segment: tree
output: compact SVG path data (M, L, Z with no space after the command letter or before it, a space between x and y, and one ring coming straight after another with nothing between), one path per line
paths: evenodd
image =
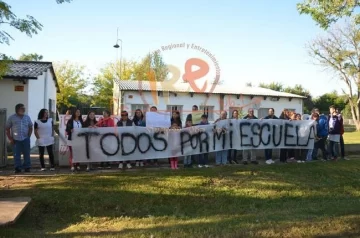
M315 63L326 69L331 70L337 78L345 83L347 90L342 89L347 98L351 108L352 117L356 125L357 130L360 130L360 31L359 26L352 22L347 24L345 28L334 28L328 32L326 36L319 37L308 44L309 55L314 59ZM356 102L352 101L354 97L356 97Z
M358 24L360 23L360 15L355 10L359 8L360 4L360 0L305 0L301 3L297 3L297 8L300 14L310 15L315 22L323 29L328 29L333 23L337 22L340 18L352 16L355 22Z
M320 112L326 113L329 109L329 105L333 105L341 110L344 110L346 106L346 95L337 95L339 94L335 91L332 91L334 92L324 94L314 100L314 106L320 110Z
M18 18L16 14L11 11L11 6L4 2L5 1L0 0L0 44L5 44L9 45L11 40L15 39L6 31L1 29L3 25L8 25L13 28L23 33L24 33L30 37L35 34L42 30L42 24L36 20L33 16L29 16L29 15L25 18ZM5 62L0 63L0 80L2 75L3 75L9 65ZM55 0L59 4L66 2L70 2L73 0ZM0 56L6 56L0 52Z
M261 83L260 82L259 87L264 88L270 89L276 91L282 92L284 88L283 89L283 84L276 82L272 82L269 84Z
M19 58L19 60L26 61L41 61L43 58L43 56L41 55L36 54L38 53L32 53L30 54L22 54Z
M80 66L67 61L60 63L55 63L54 68L56 74L60 90L60 93L57 94L57 102L58 110L62 112L61 108L66 107L76 106L77 102L81 101L80 99L82 94L82 90L87 86L86 78L84 74L84 66Z
M140 60L140 62L136 63L134 69L134 76L135 80L141 80L148 81L150 80L149 75L151 69L153 70L155 74L156 80L160 82L166 80L167 76L169 72L168 67L164 62L160 53L156 52L154 52L154 53L146 55L145 57Z
M313 105L312 97L309 91L309 90L306 89L301 86L303 85L298 85L298 84L293 87L289 87L289 86L285 88L283 85L283 84L277 82L273 82L269 84L264 83L260 83L259 86L260 87L269 89L280 92L284 92L298 95L306 97L303 102L304 102L303 107L304 112L308 113L309 112L310 112L313 107L314 103Z
M122 62L111 63L101 70L100 74L96 76L93 80L93 84L92 95L93 93L92 101L92 105L100 107L103 107L111 109L113 108L113 96L112 92L114 87L114 82L117 83L119 79L124 80L132 80L134 77L134 73L136 62L124 59Z

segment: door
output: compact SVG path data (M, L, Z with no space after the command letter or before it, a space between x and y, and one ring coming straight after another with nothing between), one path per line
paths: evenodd
M7 164L7 148L6 133L5 129L6 123L6 109L0 109L0 167L5 167Z

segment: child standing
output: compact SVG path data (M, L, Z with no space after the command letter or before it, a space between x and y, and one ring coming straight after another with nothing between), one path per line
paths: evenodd
M191 162L192 163L191 159L191 155L187 155L185 156L184 157L184 168L192 168ZM185 128L192 127L192 120L188 119L185 124Z
M317 139L317 133L319 125L318 124L319 114L315 113L314 112L311 116L311 120L314 120L315 122L314 139L315 137L314 144L314 148L315 146L315 145L319 139L318 137ZM307 162L308 160L308 162L313 160L313 153L314 149L309 149L307 153L306 160Z
M178 157L171 157L170 159L171 169L175 170L178 169ZM171 127L170 128L170 129L175 130L181 129L178 125L177 123L173 123ZM176 144L176 141L175 142Z

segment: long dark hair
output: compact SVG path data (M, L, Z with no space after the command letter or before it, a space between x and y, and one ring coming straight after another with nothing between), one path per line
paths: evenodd
M45 109L41 109L38 114L38 120L42 120L44 117L45 112L48 111L48 110L44 108ZM48 118L49 117L45 118L48 119Z
M138 123L139 121L144 119L144 117L143 113L140 109L136 109L135 112L133 119L134 124L137 125L138 125ZM142 113L141 114L140 118L138 117L136 113L138 112Z
M75 120L76 116L76 112L79 110L80 112L79 120L82 124L83 123L82 114L81 115L81 110L79 109L75 109L72 113L72 115L71 120Z
M96 115L95 111L89 111L87 115L87 117L84 123L86 126L90 126L91 120L89 116L92 112L93 113ZM97 123L96 116L93 120L94 124L96 124Z
M178 111L173 111L173 113L175 112L178 117L179 118L174 118L172 115L171 120L171 126L174 122L175 123L180 127L182 127L182 122L180 118L180 112Z

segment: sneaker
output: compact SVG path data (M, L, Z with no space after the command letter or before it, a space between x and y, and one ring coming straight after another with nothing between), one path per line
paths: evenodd
M90 172L90 168L89 165L86 169L86 172Z
M198 167L198 168L202 168L203 166L199 164Z
M46 168L41 168L41 171L46 171Z
M111 169L111 166L109 165L105 168L107 169Z
M21 173L22 172L21 169L15 169L15 173Z
M135 167L139 167L140 165L140 163L138 162L136 162Z
M130 163L128 163L127 166L128 169L131 169L132 167Z
M232 161L231 159L230 164L236 164L236 163L233 159Z
M49 169L51 170L49 171L55 171L55 168L53 167Z
M341 158L344 160L350 161L349 160L351 159L344 157Z
M249 162L246 161L242 162L244 165L248 165L248 163Z
M266 160L266 164L270 164L268 165L275 163L272 159L268 159L270 160Z
M80 166L77 166L76 168L79 172L81 168L80 167Z
M26 168L28 169L25 169L25 172L31 172L30 168Z
M209 168L211 166L207 165L204 165L205 168Z
M260 163L257 161L251 161L252 164L256 164L256 165Z
M123 169L123 163L120 163L118 167L119 169Z
M144 166L144 162L140 162L140 167L143 167Z
M71 170L73 173L75 170L75 169L72 165Z

